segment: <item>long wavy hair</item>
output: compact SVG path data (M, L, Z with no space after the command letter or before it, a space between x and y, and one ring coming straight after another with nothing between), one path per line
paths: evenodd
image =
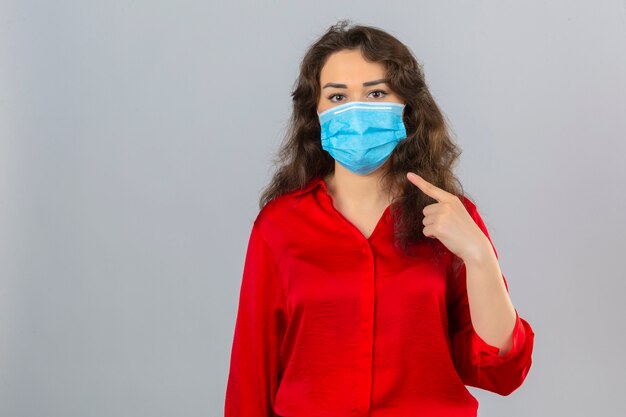
M390 209L394 214L394 243L409 256L413 256L412 248L413 244L426 241L433 242L438 241L423 235L423 208L437 201L423 192L406 178L407 171L414 171L428 181L462 199L464 193L462 185L452 171L462 151L453 141L444 115L435 102L426 84L422 67L406 46L390 34L376 27L350 24L350 20L340 20L309 47L300 65L300 72L291 94L293 107L286 134L273 162L276 168L270 183L262 191L259 202L260 209L273 199L287 192L304 188L314 177L326 175L334 171L334 160L329 153L322 149L320 137L321 131L317 110L318 101L321 93L320 73L329 55L339 51L360 49L366 60L384 64L389 87L405 101L404 122L407 132L407 138L398 144L382 167L381 180L387 190L398 190L394 194Z

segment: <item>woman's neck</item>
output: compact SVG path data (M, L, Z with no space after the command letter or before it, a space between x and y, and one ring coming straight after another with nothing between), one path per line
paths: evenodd
M335 170L324 178L327 190L335 202L348 209L363 210L377 210L390 204L393 196L389 192L387 188L384 188L380 180L383 172L380 168L367 175L359 175L352 172L335 162Z

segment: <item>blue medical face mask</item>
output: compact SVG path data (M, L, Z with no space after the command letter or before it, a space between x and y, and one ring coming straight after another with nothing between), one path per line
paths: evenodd
M321 128L321 140L322 148L328 152L337 161L352 172L362 175L368 174L376 169L386 161L401 139L405 139L407 135L402 116L405 105L393 102L349 102L331 108L318 114Z

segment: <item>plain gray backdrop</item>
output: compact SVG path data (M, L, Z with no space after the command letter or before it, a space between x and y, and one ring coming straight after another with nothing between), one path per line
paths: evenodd
M0 1L0 417L221 416L245 250L260 191L272 174L271 162L283 137L290 111L290 94L304 51L331 25L342 18L388 30L408 46L423 65L429 87L444 112L463 151L457 173L475 200L496 245L514 306L536 331L533 365L523 386L507 397L470 387L480 403L479 416L614 417L626 415L624 269L626 189L626 2L622 0L576 1L403 1L315 2L99 1Z

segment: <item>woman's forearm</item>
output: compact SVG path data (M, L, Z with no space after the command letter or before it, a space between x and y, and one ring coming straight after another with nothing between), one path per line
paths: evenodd
M516 319L515 309L510 298L504 282L498 260L488 240L486 245L473 256L464 260L466 273L468 299L472 324L475 330L482 339L489 344L500 348L499 356L502 356L509 352L512 346L512 336Z

